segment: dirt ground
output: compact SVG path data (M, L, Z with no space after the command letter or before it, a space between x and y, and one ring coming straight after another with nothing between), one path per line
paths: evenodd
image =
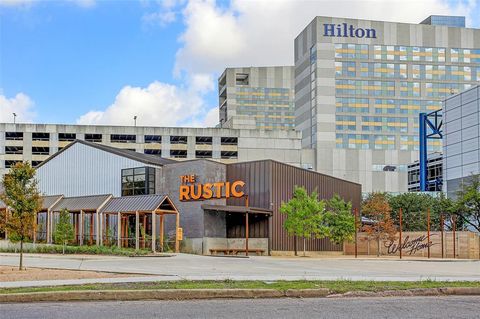
M63 270L40 268L31 268L27 267L26 270L18 271L18 267L8 266L0 266L0 282L23 281L52 280L79 279L104 278L108 278L127 277L132 276L127 274L119 274L103 272L87 271Z

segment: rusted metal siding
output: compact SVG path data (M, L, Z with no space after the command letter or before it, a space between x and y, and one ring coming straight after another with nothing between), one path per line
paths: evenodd
M270 236L271 250L284 251L294 251L294 238L286 233L283 227L285 216L280 213L281 204L291 199L295 185L303 186L310 192L316 189L321 199L330 199L334 194L338 194L347 201L351 201L354 208L359 208L361 199L361 185L336 178L326 175L270 160L231 164L227 166L227 179L231 181L240 179L246 182L245 192L249 195L250 205L265 208L272 209L273 213L270 223ZM327 239L311 239L306 241L306 249L310 251L341 251L343 246L333 244ZM243 205L243 199L229 199L226 204L233 205ZM300 238L297 243L299 251L304 246Z

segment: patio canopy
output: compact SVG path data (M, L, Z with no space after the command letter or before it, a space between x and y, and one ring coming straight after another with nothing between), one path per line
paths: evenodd
M42 206L41 210L43 211L47 211L53 208L64 196L62 195L54 195L52 196L43 196L41 197L42 201Z
M100 213L116 213L120 212L123 213L146 212L153 212L155 211L169 213L178 213L178 211L167 195L139 195L137 196L128 196L113 198L101 209Z
M272 210L264 209L265 208L251 207L240 206L220 205L212 205L204 204L200 207L204 210L215 211L227 212L232 213L243 213L262 214L271 215L273 214Z
M66 197L61 199L51 210L57 212L61 211L62 209L66 209L70 212L91 211L96 211L104 206L107 201L113 196L111 195L97 195L95 196L68 197Z

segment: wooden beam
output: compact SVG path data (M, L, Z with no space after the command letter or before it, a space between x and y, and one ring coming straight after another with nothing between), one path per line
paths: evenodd
M177 212L176 219L176 223L175 240L175 253L179 253L179 245L178 230L180 226L180 216Z
M135 214L135 249L138 250L139 250L139 217L139 213L138 210Z
M152 252L155 252L156 250L156 214L154 210L151 214L152 218L152 235L151 233L152 239Z
M121 228L122 230L121 214L119 211L117 214L117 247L120 248L121 248Z
M162 253L164 250L164 215L160 215L160 249Z

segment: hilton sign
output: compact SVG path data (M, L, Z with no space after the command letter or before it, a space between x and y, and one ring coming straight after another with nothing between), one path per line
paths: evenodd
M324 36L333 37L340 37L363 38L376 38L376 29L370 29L356 28L352 25L348 25L346 22L341 24L323 24L324 28Z

